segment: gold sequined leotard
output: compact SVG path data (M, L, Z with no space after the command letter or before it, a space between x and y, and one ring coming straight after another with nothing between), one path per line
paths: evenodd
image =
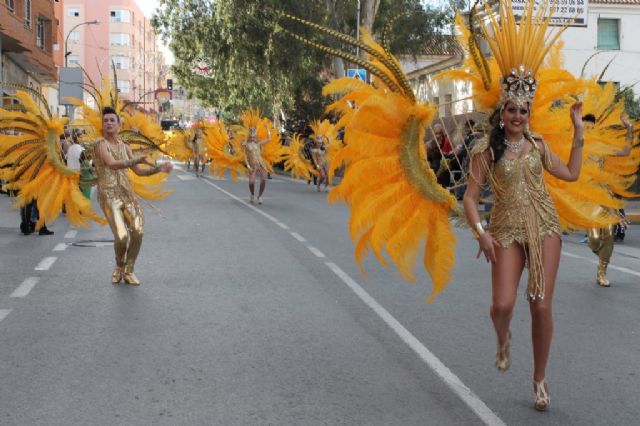
M488 165L483 155L477 156L485 169L489 184L494 196L494 204L492 208L489 231L494 239L505 248L516 241L524 248L529 270L529 281L526 296L528 300L544 299L544 278L542 266L542 242L546 235L560 235L560 227L557 212L544 182L544 169L551 169L551 154L545 142L541 141L543 149L531 138L532 149L520 158L510 159L504 155L496 162ZM486 150L489 145L487 138L474 149L474 154Z
M246 160L249 165L253 170L262 169L266 169L262 156L260 144L253 142L245 141L242 145L245 151Z
M322 148L314 148L310 151L316 155L316 160L320 168L325 169L329 166L328 161L326 150Z
M98 202L101 204L115 200L120 200L126 203L138 204L132 185L127 175L127 169L114 170L106 166L99 155L94 155L94 164L97 176ZM125 144L119 140L117 145L110 143L102 138L95 145L96 151L100 144L104 144L109 152L115 160L130 160Z

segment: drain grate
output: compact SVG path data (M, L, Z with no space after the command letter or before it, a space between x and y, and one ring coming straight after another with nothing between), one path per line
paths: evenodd
M100 248L105 247L109 247L114 245L114 239L96 239L94 240L84 240L76 241L70 244L71 246L87 248L85 247L96 247Z

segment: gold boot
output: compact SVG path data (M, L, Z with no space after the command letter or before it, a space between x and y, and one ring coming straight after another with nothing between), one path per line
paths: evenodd
M123 269L122 267L116 266L113 271L112 276L112 284L117 285L120 283L123 277Z
M597 272L597 284L602 287L610 287L610 282L607 278L606 275L606 271L608 264L609 263L602 260L599 260Z
M141 284L138 278L137 278L133 272L133 265L131 265L127 264L124 269L123 273L123 277L126 284L135 286L139 286Z

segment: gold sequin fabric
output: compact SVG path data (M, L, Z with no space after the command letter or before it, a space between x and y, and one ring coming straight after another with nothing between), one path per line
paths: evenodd
M506 247L515 242L520 244L524 249L529 271L529 282L526 296L528 300L544 299L544 278L542 260L542 243L545 235L561 235L558 215L544 181L544 169L551 167L550 152L545 142L541 140L542 150L534 140L530 140L532 145L531 150L519 158L507 158L506 153L496 162L490 165L484 161L484 156L479 156L487 173L489 184L494 195L494 204L492 208L489 230L492 236L501 246Z
M101 205L118 200L137 205L137 200L131 183L127 175L127 169L122 169L114 170L106 166L100 155L94 155L94 164L97 176L98 201ZM125 143L118 140L118 144L113 144L103 139L97 142L94 149L97 150L100 145L104 145L115 160L130 160Z
M315 153L316 159L319 167L324 169L328 168L329 165L326 151L325 149L317 148L313 148L315 149L311 149L312 153Z
M261 148L259 144L255 142L251 142L246 141L242 145L244 149L247 162L251 168L251 169L256 170L261 168L266 169L263 158L262 157Z

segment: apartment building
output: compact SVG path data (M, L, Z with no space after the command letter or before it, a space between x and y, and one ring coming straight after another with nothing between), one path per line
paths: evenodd
M17 83L41 91L44 85L56 83L57 73L53 58L54 46L58 23L54 13L54 0L0 0L0 86L4 83Z
M108 75L113 79L112 63L116 66L117 86L122 97L131 101L140 102L139 106L149 110L155 110L156 106L153 92L161 86L159 78L163 63L162 56L157 47L157 38L150 23L134 0L112 0L101 2L93 0L64 0L62 11L62 20L64 39L63 48L66 64L70 66L78 65L83 67L94 82L98 85L103 75ZM87 95L84 100L91 104L92 98Z

